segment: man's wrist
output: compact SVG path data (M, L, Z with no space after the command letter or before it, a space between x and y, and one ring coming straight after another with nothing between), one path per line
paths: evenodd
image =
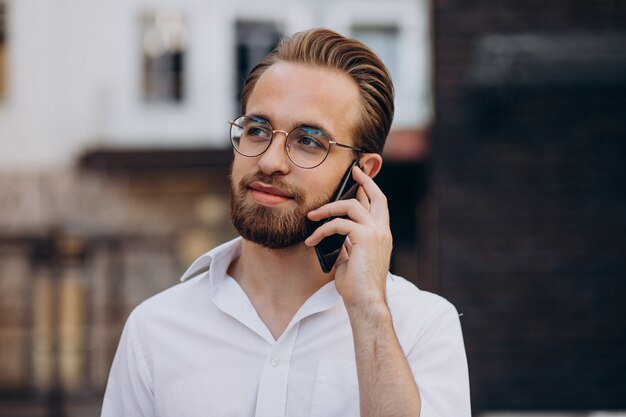
M347 312L353 328L356 326L371 326L378 327L381 325L391 321L391 313L384 298L371 298L373 299L363 300L346 306Z

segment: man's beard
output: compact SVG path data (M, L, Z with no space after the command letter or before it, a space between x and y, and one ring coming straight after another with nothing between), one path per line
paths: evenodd
M280 249L290 247L303 242L319 226L319 222L313 222L307 218L307 213L321 206L329 201L330 197L316 201L306 206L304 193L301 189L287 185L278 177L257 172L243 177L237 185L233 183L232 174L230 181L231 207L231 217L233 224L243 238L271 249ZM249 195L249 185L256 181L279 188L290 196L295 204L293 209L263 206L253 201Z

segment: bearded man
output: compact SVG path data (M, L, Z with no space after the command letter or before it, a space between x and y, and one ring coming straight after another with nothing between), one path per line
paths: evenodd
M111 370L103 404L102 417L139 416L315 416L324 417L373 416L467 417L471 416L467 365L458 314L451 304L439 296L420 290L403 278L388 273L392 244L386 198L372 179L382 168L382 150L393 119L393 86L386 67L372 51L359 42L325 29L312 29L285 39L249 75L242 93L242 115L229 122L234 154L230 178L232 219L241 236L214 249L197 259L182 277L183 282L141 303L128 318ZM347 236L325 273L314 248L324 239L337 235ZM332 196L341 180L352 177L357 185L355 198L335 200Z

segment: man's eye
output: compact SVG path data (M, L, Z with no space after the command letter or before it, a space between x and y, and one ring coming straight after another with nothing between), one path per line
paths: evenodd
M263 127L258 127L252 126L247 129L246 134L251 137L260 138L267 138L268 134L267 129L261 128Z
M299 138L298 143L300 146L308 148L323 148L323 147L322 143L318 140L310 136L303 136Z

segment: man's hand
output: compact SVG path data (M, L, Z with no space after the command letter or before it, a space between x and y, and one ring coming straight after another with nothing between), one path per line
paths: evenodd
M336 233L348 236L335 267L335 279L337 290L341 295L348 310L363 308L370 310L373 305L385 305L385 288L392 247L392 237L389 226L389 214L386 197L372 179L358 167L354 167L352 172L353 177L360 186L355 199L332 202L308 213L309 220L317 221L334 216L347 216L348 218L339 217L319 227L304 243L312 247L325 237Z
M361 417L404 416L418 417L420 413L421 399L414 377L395 333L391 313L386 301L386 283L392 246L392 238L389 226L389 215L386 197L370 177L356 166L351 173L360 186L356 199L332 202L308 213L308 217L315 221L334 216L345 216L349 218L336 218L318 228L305 242L309 246L315 245L325 237L337 233L348 236L335 267L335 280L337 291L341 294L348 313L353 333L357 371L359 382Z

